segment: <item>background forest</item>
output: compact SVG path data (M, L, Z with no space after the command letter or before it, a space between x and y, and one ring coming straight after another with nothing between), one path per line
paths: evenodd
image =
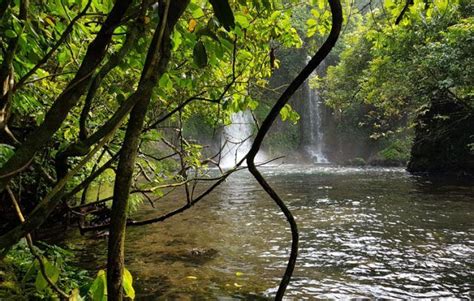
M474 169L474 63L474 4L464 0L353 1L243 0L234 1L202 0L119 1L99 0L55 1L1 0L0 5L0 98L0 251L0 298L89 298L96 300L134 298L133 276L124 266L124 246L125 228L161 222L191 208L234 172L248 167L265 190L272 195L272 189L258 173L257 166L281 156L280 161L314 163L314 157L308 153L308 91L316 91L324 104L320 121L325 130L324 153L328 160L337 164L405 166L412 172L449 172L459 175L472 174ZM57 233L63 231L79 231L85 235L108 234L108 270L84 271L74 266L73 252L37 241ZM178 209L143 220L133 220L130 215L143 206L154 206L175 190L183 190ZM250 116L251 134L242 141L233 141L222 134L242 111ZM223 166L228 146L243 144L250 141L246 157L233 158L231 166ZM290 262L276 297L281 298L292 271ZM275 192L273 197L295 231L294 221ZM293 249L297 247L297 237L293 236Z

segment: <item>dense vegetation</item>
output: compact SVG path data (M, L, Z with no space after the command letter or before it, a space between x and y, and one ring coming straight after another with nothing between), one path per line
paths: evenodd
M225 141L214 142L234 112L251 111L257 123L255 140L246 158L250 171L283 211L292 228L292 255L276 298L281 298L290 279L298 242L296 224L283 202L259 173L254 160L263 140L278 115L294 124L300 117L287 102L332 49L341 30L342 12L345 16L343 40L328 60L327 76L316 83L331 109L342 141L357 131L358 141L373 143L371 139L379 139L375 152L392 161L406 161L418 116L438 103L456 103L456 112L472 127L472 40L472 4L462 1L450 4L446 1L387 2L382 4L344 2L341 9L339 1L253 0L226 1L208 0L113 1L109 0L53 1L3 0L0 5L1 82L0 107L0 190L2 194L0 236L4 273L0 275L7 285L2 288L9 294L41 298L49 296L78 298L87 295L95 300L123 298L123 294L133 298L132 276L124 266L124 239L126 226L138 226L163 221L192 207L242 165L243 160L211 179L207 171L210 166L219 166ZM39 228L78 222L81 233L110 229L107 271L99 270L94 280L68 265L73 254L57 247L35 246L31 234ZM133 221L128 216L145 200L153 204L175 189L183 189L183 201L177 210L147 220ZM294 125L280 125L290 130L270 132L267 147L278 153L297 151L300 138ZM472 156L473 130L462 137L456 157ZM276 79L275 71L283 60L286 76ZM443 111L429 119L448 120ZM300 59L315 53L307 64ZM291 54L304 45L295 60ZM113 182L113 189L100 189Z
M333 109L343 140L353 140L353 135L360 137L363 145L377 143L372 151L372 160L383 160L405 162L409 161L411 144L416 128L417 136L410 168L414 171L472 170L474 131L472 125L474 74L473 49L473 7L470 1L450 1L416 2L410 6L403 18L397 19L399 9L394 1L385 1L383 6L354 15L342 41L338 63L328 68L327 76L320 81L326 102ZM464 136L451 139L454 132ZM429 118L423 118L423 114L429 114Z
M104 272L99 272L91 293L111 299L121 299L124 292L131 297L130 278L124 268L124 230L127 223L137 225L161 221L189 208L208 192L198 195L196 187L201 181L210 182L205 172L208 165L219 165L220 152L209 157L201 157L202 146L188 140L183 134L184 122L198 113L216 128L228 122L231 112L257 108L258 103L248 92L251 86L263 86L277 62L270 54L273 43L288 47L300 46L301 42L296 30L291 25L291 8L297 1L241 1L230 4L225 1L116 1L24 1L2 1L0 13L1 17L2 68L0 74L2 85L2 159L0 187L6 203L2 203L2 232L0 249L7 250L25 236L42 274L52 292L63 298L72 293L71 287L58 287L58 267L37 250L29 233L52 220L63 220L72 213L79 222L82 232L110 228L106 292ZM168 190L181 186L186 193L181 209L153 219L131 223L126 217L137 204L138 200L128 196L138 194L153 202ZM88 204L87 190L114 178L113 196L96 200L94 206ZM303 77L279 101L261 128L268 127L302 81ZM330 43L306 70L306 77L328 53L337 38L338 25ZM255 144L247 158L248 164L258 176L253 160L259 147ZM214 187L224 180L237 167L216 177ZM337 14L336 20L342 20L337 1L330 1ZM100 224L94 224L91 212L99 218ZM112 201L112 208L103 206L107 201ZM42 292L45 285L36 285L37 290ZM281 296L290 278L286 277ZM260 143L266 131L260 131Z

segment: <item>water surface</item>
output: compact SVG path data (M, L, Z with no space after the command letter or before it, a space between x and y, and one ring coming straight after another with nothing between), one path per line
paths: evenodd
M311 300L322 298L346 299L359 297L380 298L472 298L474 278L474 189L472 185L454 180L429 180L409 175L402 169L362 168L342 168L323 166L282 165L262 169L265 176L286 202L294 214L300 229L300 251L294 275L287 293L288 299ZM240 299L255 300L273 297L285 267L289 251L290 235L283 216L247 171L237 173L199 204L186 212L163 223L129 229L127 233L126 264L135 277L138 300L191 300L214 299L227 300ZM79 259L84 266L95 269L105 265L106 244L105 240L70 237L69 242L79 248ZM182 196L173 194L154 209L146 204L133 218L138 219L157 216L183 203Z

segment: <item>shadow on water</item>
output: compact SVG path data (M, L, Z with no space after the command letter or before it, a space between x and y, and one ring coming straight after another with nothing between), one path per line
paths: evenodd
M352 298L435 298L446 297L469 298L474 284L474 217L474 189L472 185L455 180L436 180L410 175L401 169L381 168L340 168L326 165L320 166L282 165L262 169L266 177L284 199L294 214L299 225L301 241L297 266L287 296L296 300L327 298L345 299ZM238 172L201 203L184 213L164 223L127 229L126 264L135 276L138 300L200 300L207 299L230 300L264 300L274 295L284 269L289 251L289 232L282 215L247 172ZM106 246L105 240L86 239L73 235L65 241L77 247L81 264L93 271L105 266ZM134 216L138 219L156 216L176 206L176 196L171 196L167 202L160 203L157 210L145 206Z

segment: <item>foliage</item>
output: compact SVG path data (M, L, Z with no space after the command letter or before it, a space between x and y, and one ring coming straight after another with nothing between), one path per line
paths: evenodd
M12 267L11 273L15 275L15 280L11 282L17 289L16 293L18 298L26 298L27 300L54 299L58 298L57 294L49 287L40 270L38 261L31 253L26 242L23 238L19 243L14 246L6 255L4 261L4 265ZM39 243L42 248L37 248L43 258L45 265L47 274L51 280L67 293L71 293L75 290L79 291L82 296L86 294L91 279L86 271L78 268L74 266L74 256L72 252L54 245L50 245L43 243Z
M99 271L95 279L91 278L88 272L74 266L74 256L72 252L57 246L39 242L43 249L38 249L42 255L48 277L62 289L66 292L70 294L73 300L82 300L81 297L89 296L92 300L107 300L107 294L106 273L103 269ZM6 254L2 268L3 272L2 277L7 277L6 271L10 273L10 280L0 286L0 293L5 292L5 297L11 298L15 293L19 299L24 298L28 300L58 299L57 294L49 287L40 270L38 262L31 253L24 239L17 244ZM123 279L124 292L127 297L133 300L135 297L135 291L133 287L133 277L129 271L125 268Z
M107 301L107 278L105 270L100 270L91 285L88 291L88 296L94 301ZM135 299L135 291L133 287L133 278L129 270L125 268L123 276L123 288L125 293L125 297L132 299Z
M394 141L389 145L385 148L380 151L379 150L379 154L384 160L388 161L401 162L406 162L409 160L410 156L410 147L411 149L410 141L397 139L399 140Z
M193 181L192 192L212 160L204 157L202 146L183 135L186 123L199 115L216 128L229 123L231 114L245 110L256 110L262 101L250 93L252 85L265 87L272 71L280 63L269 56L274 45L288 48L301 47L302 41L292 23L292 6L299 1L266 0L214 1L160 1L152 5L146 1L85 0L81 1L30 1L16 0L7 2L0 21L0 78L2 90L0 96L1 121L0 125L1 143L0 192L4 193L7 186L18 196L20 207L33 222L18 226L15 220L2 221L10 231L0 237L1 248L9 247L21 237L48 221L53 224L58 221L47 218L54 213L63 217L67 211L86 223L90 218L83 218L81 210L87 215L95 210L82 209L87 201L88 189L98 189L97 195L101 196L100 183L112 183L115 178L114 200L124 188L125 201L113 204L125 204L122 217L136 209L142 196L160 198L166 188L186 187ZM48 260L46 265L52 279L61 285L65 267L54 260ZM288 105L280 117L295 122L299 117ZM36 279L37 294L51 294L39 275ZM134 116L146 112L146 117L136 123L139 129L127 136L135 121ZM128 160L133 170L124 172L128 165L115 163L120 156L120 163ZM178 16L176 9L167 14L167 6L176 7L183 8ZM141 133L138 147L129 142ZM118 179L122 176L124 185L120 185ZM83 191L82 201L76 198ZM127 147L133 150L125 154Z
M473 89L474 85L473 34L474 19L466 13L467 5L465 1L451 1L439 0L428 3L423 1L414 1L398 25L393 21L400 15L400 5L394 1L387 0L383 4L365 14L359 14L354 20L352 30L343 36L343 48L337 65L328 68L327 77L321 80L323 95L327 104L334 110L338 121L348 129L356 127L366 128L366 136L375 139L405 140L404 145L410 143L413 126L420 111L427 109L435 99L451 100L473 106ZM392 157L397 155L386 149L380 153Z
M248 93L251 82L264 86L271 72L268 56L271 43L277 43L285 47L301 47L301 39L291 24L291 10L279 1L244 1L232 2L230 7L219 7L218 12L214 13L215 6L226 5L216 2L193 0L172 33L172 55L170 66L153 90L151 108L147 120L149 125L158 117L180 104L182 100L197 94L203 99L214 101L193 101L167 120L167 125L172 127L184 124L198 114L206 117L206 122L216 127L229 123L230 114L238 111L257 108L260 102ZM29 17L25 23L18 19L21 7L18 1L13 2L0 22L0 42L5 50L14 39L19 38L12 66L17 86L12 97L10 127L20 141L45 120L46 113L74 76L85 56L88 46L100 29L106 15L113 6L113 1L100 1L92 0L88 8L88 1L77 1L66 5L60 1L43 3L30 2L28 9ZM105 61L110 60L123 48L127 47L126 56L113 68L102 77L103 84L99 86L92 100L91 108L86 112L86 128L89 135L99 130L120 107L132 93L138 81L146 53L143 49L150 43L152 30L158 21L156 13L153 9L147 11L144 21L132 19L116 29L113 42L107 50ZM35 161L46 168L53 177L57 166L58 156L70 146L81 142L80 118L84 107L75 106L42 155L35 157ZM67 183L66 188L71 189L80 183L96 168L111 158L112 154L117 152L125 132L120 129L104 154L97 153L92 160L86 163L84 169ZM173 181L176 156L162 161L139 155L138 162L148 173L161 175L155 180L160 183ZM174 139L175 134L152 127L148 129L143 138L142 147L150 150L149 144L164 151L167 147L160 139L164 137ZM192 148L186 154L186 161L194 168L199 166L201 153ZM114 175L110 173L102 173L92 183L112 182ZM57 51L52 48L69 29L65 42L58 44ZM295 113L287 109L284 117L294 117ZM126 42L135 35L139 35L130 46ZM36 181L34 177L28 177L23 185ZM51 50L51 58L41 62ZM72 165L78 160L72 157L68 163ZM8 151L12 146L5 146L2 150ZM137 176L143 171L136 169ZM45 194L37 194L38 199Z

